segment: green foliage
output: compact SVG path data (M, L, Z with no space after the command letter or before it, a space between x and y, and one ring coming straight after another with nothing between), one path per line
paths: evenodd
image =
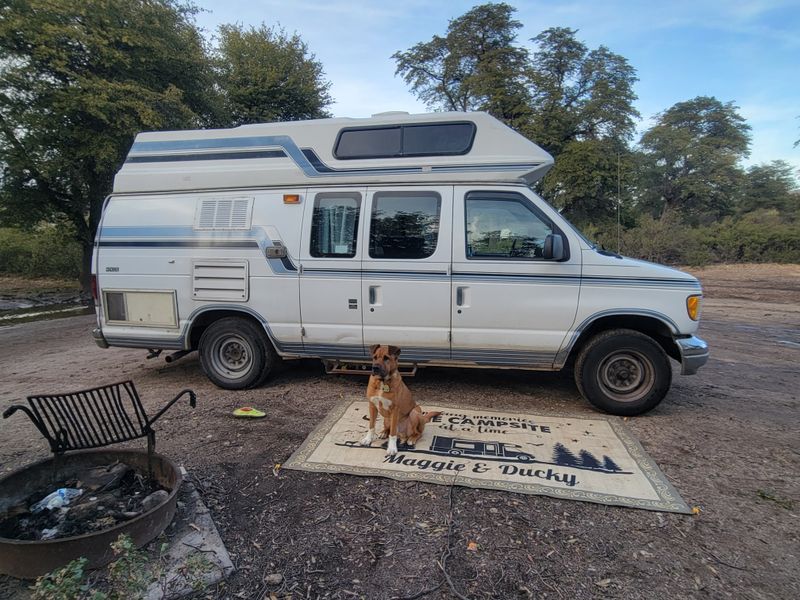
M626 191L632 171L630 153L623 147L610 140L576 140L567 144L552 169L540 184L540 192L570 220L580 226L593 222L615 219L620 188Z
M33 224L44 218L64 217L71 222L84 248L83 281L87 287L91 247L103 200L136 132L143 130L186 128L205 124L212 109L210 71L201 37L193 22L193 7L174 0L9 0L3 5L0 21L0 201L2 220Z
M590 50L575 37L577 31L567 28L556 27L545 30L532 40L536 45L530 68L530 81L533 92L533 117L525 133L557 158L570 142L581 140L612 140L622 144L632 137L635 127L635 121L640 115L632 105L637 97L633 91L633 85L637 80L636 72L626 59L603 46Z
M27 277L47 277L63 279L77 279L80 271L81 263L81 244L76 241L72 228L68 223L59 225L46 225L30 230L10 228L0 229L0 273L7 275L19 275Z
M332 101L328 91L331 84L325 80L322 66L308 50L306 43L296 34L289 36L283 31L262 26L246 29L239 25L224 25L219 28L219 45L215 54L215 68L223 99L223 112L220 125L235 126L252 123L309 119L328 116L325 109Z
M625 255L661 263L700 265L715 263L757 262L800 263L800 214L788 215L773 209L754 212L742 218L730 217L709 225L689 228L675 212L667 212L660 219L647 215L641 217L637 226L624 230L621 236L621 252ZM616 249L616 232L611 227L592 232L597 240L606 247Z
M397 65L396 74L401 75L412 91L431 108L437 110L486 110L513 127L522 127L530 114L530 98L526 86L525 74L528 57L527 50L514 44L521 23L513 19L514 8L504 3L479 5L450 22L445 37L434 35L429 42L421 42L404 52L398 51L393 56Z
M116 558L109 568L109 581L111 588L110 600L123 600L142 597L153 579L147 567L147 555L144 551L137 549L129 535L121 534L116 541L110 544Z
M743 173L738 164L739 160L747 155L750 141L749 127L732 102L723 103L715 98L701 96L685 102L679 102L658 116L656 124L643 135L641 141L642 153L640 178L641 204L655 214L679 209L686 220L697 223L709 218L715 219L731 214L743 187Z
M800 209L800 191L797 186L794 167L782 160L776 160L768 164L756 165L750 167L747 171L743 189L736 207L738 213L742 214L747 213L760 209L772 209L791 212Z
M36 582L32 588L32 600L107 600L105 594L89 590L85 580L86 574L85 570L87 559L79 558L72 561L62 568L37 578Z

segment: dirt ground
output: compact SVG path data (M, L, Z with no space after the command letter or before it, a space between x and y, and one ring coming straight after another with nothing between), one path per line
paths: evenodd
M198 392L198 408L174 407L157 426L158 449L188 469L198 484L238 570L227 583L206 593L213 598L410 598L445 581L440 565L449 541L452 548L445 565L456 591L468 598L657 598L799 598L800 589L800 266L736 265L695 270L707 293L700 335L711 344L712 358L696 377L675 376L671 393L655 411L626 423L689 504L701 510L695 517L456 487L449 487L372 478L272 470L294 451L327 411L344 397L361 394L367 381L353 377L327 377L317 362L293 363L261 389L243 392L220 391L204 379L195 354L168 366L161 360L145 360L144 350L98 349L90 339L91 315L0 328L0 410L30 393L72 390L132 377L151 412L186 386ZM407 382L420 403L433 399L470 406L589 415L594 411L579 397L569 374L437 369L426 370ZM47 456L46 446L26 419L0 420L0 473ZM258 421L236 421L229 412L245 403L266 409L268 418ZM0 577L0 596L18 592L22 585ZM445 583L425 598L454 598ZM280 573L282 583L268 584L266 577ZM477 542L478 551L467 551L468 542Z

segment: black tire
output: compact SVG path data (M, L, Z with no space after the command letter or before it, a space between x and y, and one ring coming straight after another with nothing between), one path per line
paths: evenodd
M233 390L246 389L258 386L266 380L278 362L278 358L271 343L262 328L247 319L236 317L227 317L214 322L207 327L200 338L199 347L200 362L204 372L211 381L220 388Z
M614 329L597 334L581 349L574 367L575 382L581 395L594 406L611 414L623 416L639 415L652 409L660 403L670 388L672 371L669 359L661 346L652 338L637 331L625 329Z

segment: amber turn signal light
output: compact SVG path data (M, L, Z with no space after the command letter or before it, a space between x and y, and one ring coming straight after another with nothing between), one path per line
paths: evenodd
M283 194L283 204L297 204L301 203L301 195L297 194Z
M688 297L686 301L687 311L688 315L692 320L697 321L700 315L700 308L702 296L700 295L694 295Z

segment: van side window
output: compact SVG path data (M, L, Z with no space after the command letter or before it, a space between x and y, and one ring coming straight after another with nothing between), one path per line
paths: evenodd
M441 197L435 192L378 192L374 194L370 230L369 253L371 258L386 259L423 259L432 256L437 247L441 204Z
M315 257L350 258L355 257L357 246L357 237L361 197L359 193L341 192L339 193L321 193L316 195L313 213L310 240L310 256Z
M527 200L514 194L488 193L469 193L466 199L466 256L471 259L542 259L544 243L546 236L553 233L553 224L542 215L538 214Z

